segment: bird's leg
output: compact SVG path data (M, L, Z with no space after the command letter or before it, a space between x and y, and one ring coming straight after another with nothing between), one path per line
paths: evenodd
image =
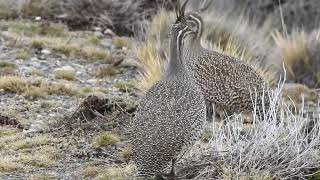
M213 109L213 105L210 101L206 100L205 102L206 106L206 118L207 122L213 122L213 113L214 113Z
M170 173L167 175L169 178L174 178L176 176L174 168L176 160L175 158L173 159L172 160L172 164Z

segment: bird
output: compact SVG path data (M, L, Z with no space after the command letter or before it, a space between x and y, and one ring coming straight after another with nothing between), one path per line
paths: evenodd
M181 50L184 44L184 39L194 33L187 25L183 13L187 0L180 9L177 10L177 19L171 28L170 49L170 58L163 78L157 82L150 88L140 102L130 126L131 128L131 141L133 152L133 160L137 166L139 175L161 179L163 169L167 167L171 161L171 170L168 176L175 176L175 172L174 167L177 160L182 157L184 153L190 149L197 139L201 136L203 129L206 115L205 110L204 98L199 88L195 83L187 69L184 61Z
M235 113L240 113L249 114L255 111L258 117L262 118L271 104L267 94L270 90L267 82L248 64L233 57L211 50L205 49L201 44L201 39L204 29L204 24L202 18L199 14L199 12L188 12L185 16L188 25L195 33L187 37L182 50L183 52L183 58L185 59L187 66L191 71L196 83L200 88L204 96L205 100L213 103L216 110L226 112L227 115L231 115Z

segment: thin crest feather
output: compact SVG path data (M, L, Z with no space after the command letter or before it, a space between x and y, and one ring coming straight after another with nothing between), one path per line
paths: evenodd
M184 17L185 13L185 9L187 4L189 0L186 0L181 8L180 12L180 16L183 17Z

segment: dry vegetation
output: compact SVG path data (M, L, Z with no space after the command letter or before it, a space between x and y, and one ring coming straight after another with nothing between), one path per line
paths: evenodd
M169 54L169 41L171 24L174 19L174 12L170 11L176 1L150 0L137 1L133 0L64 0L60 1L40 0L0 0L0 108L4 112L0 112L0 177L5 179L12 176L25 179L66 179L70 178L99 179L133 179L135 175L135 166L129 161L133 151L128 145L127 134L128 122L133 115L141 92L145 92L162 77ZM237 58L248 63L274 86L271 109L267 110L263 121L255 119L253 124L244 124L245 118L237 114L221 122L209 123L202 137L193 148L177 165L178 176L183 179L288 179L292 178L319 179L320 159L320 124L319 91L320 84L319 51L320 33L318 25L320 4L317 0L276 1L272 0L216 0L203 15L205 27L202 43L208 48ZM126 57L139 60L139 68L120 66ZM40 131L32 132L38 124L44 123L48 127ZM199 1L192 1L189 10L198 8ZM286 72L285 84L277 84L278 80ZM106 99L96 95L85 97L90 93L108 95ZM49 69L41 68L42 64L50 65ZM38 15L42 20L34 20ZM32 64L35 58L39 63Z

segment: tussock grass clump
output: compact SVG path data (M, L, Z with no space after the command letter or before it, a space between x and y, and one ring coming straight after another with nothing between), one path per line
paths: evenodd
M118 88L120 91L125 92L129 92L133 91L133 90L135 87L132 83L128 82L118 82L114 84L114 87Z
M29 180L53 180L57 179L57 177L51 174L41 173L36 173L38 174L33 174L27 178L29 178Z
M15 64L7 61L0 61L0 68L14 68L17 66Z
M200 154L205 154L205 161L213 163L212 166L209 165L200 172L198 178L203 179L217 178L220 179L239 179L253 177L260 179L308 178L320 165L319 145L320 141L320 121L318 121L318 114L310 113L308 107L302 107L299 112L293 113L288 106L283 100L280 95L283 84L280 84L277 89L268 94L271 101L270 109L266 110L262 120L254 116L253 123L250 128L244 127L242 116L229 117L225 123L219 126L213 125L213 137L206 146L203 146ZM190 153L189 157L193 160L197 159L203 162L203 158L197 157L194 153ZM246 133L241 129L246 128Z
M10 76L0 76L0 89L3 89L5 92L12 93L20 94L28 98L35 100L41 98L46 98L48 94L49 95L57 95L74 96L78 94L78 91L71 86L71 85L59 83L48 83L42 80L38 82L32 82L22 77L18 76L14 76L8 75Z
M8 61L1 61L0 59L0 74L3 75L9 74L13 74L14 70L16 69L16 65L15 64Z
M15 56L16 54L16 59L19 59L26 60L30 58L31 58L31 56L29 52L25 50L21 50L17 52L16 52Z
M111 167L106 169L104 173L98 175L97 178L97 179L104 180L123 179L132 179L134 176L135 170L135 166L134 166L130 164L123 167Z
M6 173L10 172L19 171L17 170L22 169L22 165L18 163L14 162L9 158L1 158L0 161L0 172Z
M93 142L92 146L95 148L99 148L109 146L116 145L120 142L120 138L116 135L109 132L105 132L107 133L104 133L96 137Z
M116 167L112 167L106 168L91 166L87 167L82 173L82 175L86 178L94 178L100 180L112 180L117 179L115 180L126 179L132 179L134 178L135 168L136 167L131 164L128 164L130 165Z
M83 46L80 45L75 43L67 44L54 44L51 46L53 50L57 53L63 54L67 56L68 57L80 57L85 59L94 60L105 60L109 58L109 53L103 49L97 47Z
M88 38L88 42L92 44L97 46L101 44L101 40L96 36L89 36Z
M128 38L122 37L115 37L114 39L113 37L112 43L118 48L126 47L130 47L130 40Z
M169 29L173 20L174 14L162 9L154 18L151 22L147 29L145 37L145 42L142 42L136 45L137 48L133 49L135 54L139 60L141 68L140 76L138 86L141 90L146 91L159 80L160 80L163 74L165 65L167 60L169 40L168 40L170 32Z
M54 94L56 95L60 95L73 96L77 94L77 91L70 85L59 83L51 83L53 84L49 84L46 88L46 92L50 95Z
M132 149L132 147L130 146L123 148L120 153L121 157L126 161L129 161L133 152Z
M141 66L142 68L142 72L140 72L141 76L138 86L139 86L139 88L145 91L147 90L159 80L160 80L162 76L164 71L165 61L160 57L154 42L150 41L148 41L143 45L136 50L137 56L140 61Z
M117 75L120 72L116 69L117 68L111 65L104 65L100 67L95 71L95 76L99 78L110 77Z
M15 93L21 93L25 91L27 86L27 83L25 79L21 77L17 76L0 76L0 89L2 89L6 91L6 92Z
M57 161L52 160L45 155L47 154L37 154L36 156L34 155L29 155L25 154L27 155L21 156L19 160L22 164L29 165L36 167L49 167L55 164L56 162Z
M45 29L40 31L41 30L30 31L33 32L29 36L24 34L24 29L30 28L29 26L33 27L37 29L41 24L27 21L29 22L25 24L19 22L11 21L6 24L9 28L9 30L12 25L16 30L11 30L7 32L2 34L2 35L11 40L12 46L22 46L26 46L30 48L38 50L45 48L51 49L55 52L73 58L81 58L89 60L102 60L107 61L111 58L108 51L107 51L98 45L92 43L88 43L88 35L80 32L72 32L65 29L61 28L63 35L61 35L57 32L50 32L55 30L49 30ZM53 27L59 27L59 25L54 24ZM19 43L16 41L19 40ZM14 26L20 27L18 28Z
M16 22L9 21L4 25L7 26L8 26L8 31L11 32L21 35L27 36L29 37L33 37L38 35L43 36L61 37L65 37L67 35L65 34L66 28L61 25L50 23L43 23L33 22L25 20L21 20L19 21L14 21Z
M288 81L291 82L301 83L306 85L310 87L316 88L320 87L320 71L319 67L320 59L318 55L320 51L320 34L318 30L317 30L309 34L303 31L295 31L288 35L285 35L278 32L273 33L273 38L278 50L276 50L275 56L271 58L277 61L278 66L282 68L282 62L288 72Z
M86 168L85 168L83 172L82 171L82 176L85 178L93 178L97 176L105 171L105 169L101 167L90 166Z
M28 88L27 89L24 94L25 97L31 99L35 100L38 99L42 99L47 97L47 93L45 92L43 87L40 87L32 86Z
M46 136L35 136L37 137L21 139L13 142L9 145L12 149L17 150L19 150L29 148L36 146L44 145L49 143L50 141L50 139Z
M63 79L71 81L75 80L76 73L75 69L70 66L63 66L65 67L58 68L54 70L55 78L59 79Z

